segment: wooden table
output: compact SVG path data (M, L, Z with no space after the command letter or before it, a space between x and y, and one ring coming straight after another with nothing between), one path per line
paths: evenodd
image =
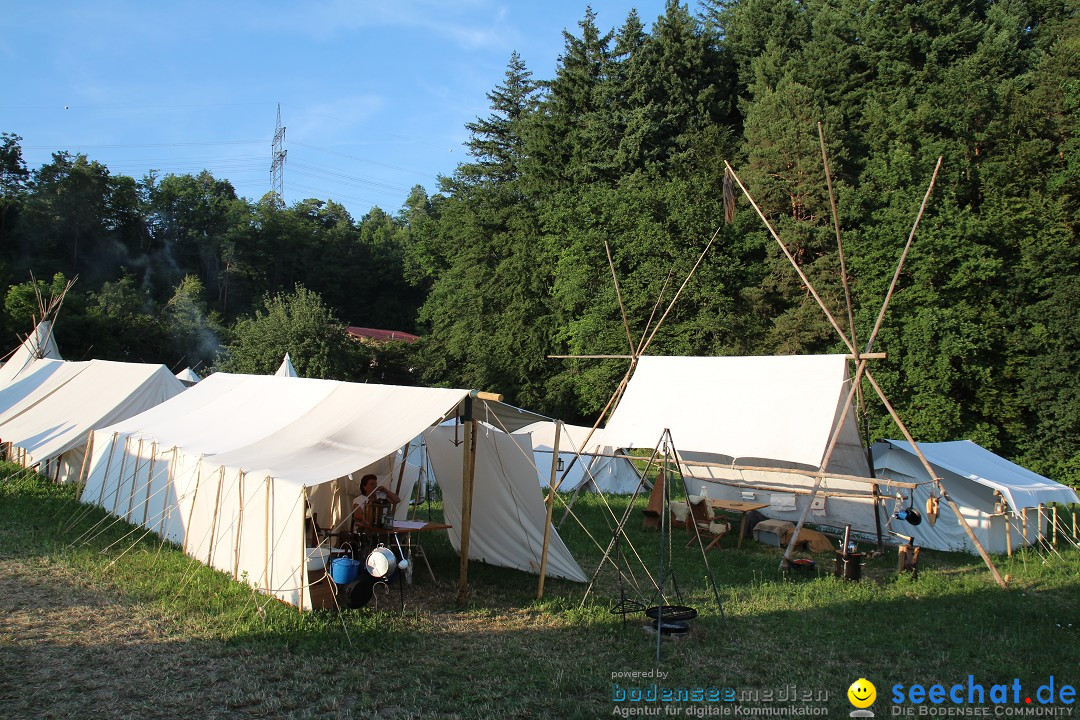
M395 520L391 528L378 527L359 522L354 523L354 529L356 533L378 537L379 535L392 536L405 535L408 555L412 556L413 548L413 537L414 533L451 529L452 525L443 523L423 521ZM418 556L422 558L433 582L435 582L435 577L421 545L418 540L415 544ZM412 584L411 562L406 574L409 584Z
M741 520L737 544L737 548L741 548L746 522L746 515L749 511L758 510L768 507L769 503L759 503L744 501L713 499L709 501L710 508L723 511L736 512L741 514Z

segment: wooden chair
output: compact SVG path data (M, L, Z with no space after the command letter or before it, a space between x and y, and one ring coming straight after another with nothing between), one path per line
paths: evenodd
M665 493L664 488L665 480L663 470L660 470L654 483L648 505L643 511L643 528L649 528L658 529L660 525L661 513L663 509Z
M703 541L707 541L704 547L705 552L717 546L721 538L731 530L731 524L723 518L710 518L704 522L696 522L697 530ZM693 536L688 542L687 547L691 546L696 542L697 538Z
M702 497L691 496L689 503L680 501L673 501L669 504L670 514L670 525L673 529L678 528L685 529L688 533L693 534L693 523L708 523L710 519L710 512L707 499Z

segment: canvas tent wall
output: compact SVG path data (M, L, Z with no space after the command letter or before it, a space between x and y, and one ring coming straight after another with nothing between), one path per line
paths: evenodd
M918 443L918 447L931 464L949 494L956 502L979 541L988 552L1001 554L1012 548L1034 543L1046 529L1047 514L1041 517L1037 507L1054 503L1068 504L1080 502L1075 491L1013 463L970 441ZM895 439L876 442L872 447L874 466L879 476L908 482L925 483L914 491L914 505L921 513L932 488L931 479L909 443ZM918 526L893 521L894 530L915 538L916 545L939 550L976 552L955 514L945 503L939 503L939 516L934 526L925 520ZM1011 539L1006 540L1006 527L1010 527ZM999 503L1002 499L1007 507L1007 514ZM1028 529L1028 538L1024 538L1025 523Z
M311 607L305 557L305 505L318 514L324 526L345 520L362 474L374 472L384 478L392 473L391 463L402 447L466 405L471 391L345 383L325 380L216 373L171 401L97 433L83 501L99 504L114 514L144 526L181 545L188 554L268 594L302 608ZM523 526L504 527L501 518L472 513L472 542L501 544L510 551L535 540ZM477 412L496 416L513 430L538 418L502 404L476 399ZM527 484L535 496L514 495L515 503L540 504L540 494L530 478ZM478 467L476 487L498 487ZM560 562L577 566L568 556Z
M850 386L848 361L845 355L807 356L693 357L641 357L623 396L604 430L604 442L617 447L655 448L666 428L670 430L674 449L683 461L708 465L682 464L691 494L698 494L704 486L710 497L769 503L762 512L768 517L796 522L809 501L809 490L824 458L834 424L839 426L839 437L821 494L810 510L809 522L840 528L849 524L864 532L875 532L872 484L836 476L870 478L867 457L860 440L853 408L840 415Z
M589 437L591 428L587 427L563 424L560 434L558 460L562 461L562 471L556 471L560 491L573 491L585 482L584 489L619 494L633 493L640 482L640 477L632 462L624 458L614 457L615 449L603 444L603 430L599 429ZM540 485L545 488L549 486L555 431L555 422L541 421L525 427L514 434L530 434L536 474Z
M52 332L52 321L43 320L36 326L34 330L12 353L0 369L0 388L8 385L21 373L36 360L44 358L58 360L62 359Z
M0 438L16 450L15 456L27 466L39 465L46 473L64 481L75 479L81 469L86 445L92 431L133 416L181 393L184 387L164 365L101 361L71 362L43 359L32 362L15 381L0 391Z

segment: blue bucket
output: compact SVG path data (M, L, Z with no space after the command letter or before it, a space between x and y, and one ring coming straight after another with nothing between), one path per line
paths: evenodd
M359 561L349 558L337 558L332 561L330 574L332 579L336 584L343 585L354 582L358 577L360 565Z

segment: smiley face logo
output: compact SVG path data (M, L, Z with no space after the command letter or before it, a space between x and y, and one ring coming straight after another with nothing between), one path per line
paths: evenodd
M867 708L873 704L876 698L876 688L871 682L864 678L858 678L849 688L847 693L849 700L854 707L861 709Z

